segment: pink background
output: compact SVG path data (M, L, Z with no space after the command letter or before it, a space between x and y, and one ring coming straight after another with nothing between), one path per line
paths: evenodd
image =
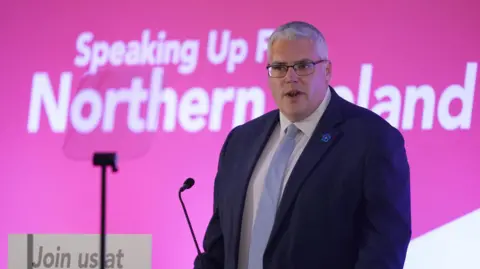
M468 129L446 130L439 123L436 110L440 94L451 84L464 85L467 62L478 64L480 57L478 28L480 22L478 1L368 1L305 1L301 3L286 1L240 2L207 2L200 4L196 1L134 1L130 4L115 2L50 2L46 3L6 2L0 11L0 71L2 84L0 104L0 216L4 216L0 224L0 265L7 267L7 235L11 233L99 233L100 171L92 167L89 157L93 151L102 149L103 145L120 151L120 172L109 176L108 209L108 233L147 233L153 235L153 268L191 268L196 252L176 193L186 177L196 178L196 187L183 195L200 242L211 214L213 182L219 150L231 127L232 105L225 107L221 131L211 133L208 128L196 133L186 132L177 122L175 132L163 132L161 120L158 132L134 134L126 128L126 117L119 112L114 131L108 135L100 130L82 135L70 128L65 133L53 133L43 110L38 133L28 133L27 126L33 74L46 71L57 94L61 72L73 72L72 95L86 69L75 67L73 60L77 53L75 43L79 33L93 31L96 40L112 41L139 39L144 28L154 33L165 29L168 39L200 39L198 66L191 75L180 75L174 65L165 66L164 85L175 89L179 97L189 88L201 87L209 92L216 87L261 87L267 96L265 112L274 108L266 82L265 62L255 63L256 37L259 29L274 27L289 20L304 20L315 24L326 36L334 69L332 86L344 85L351 89L357 101L361 64L372 64L373 70L369 109L376 105L375 89L385 85L393 85L400 90L402 109L407 86L429 84L436 90L434 119L432 130L421 129L422 101L418 105L413 128L407 131L398 126L406 138L412 178L412 194L413 234L415 238L480 207L480 185L477 154L480 148L480 97L476 83L471 123ZM226 72L225 64L213 65L206 58L208 33L214 30L232 30L232 38L246 38L249 48L247 59L231 74ZM153 66L146 66L142 69L107 67L121 75L111 79L111 84L128 86L133 74L149 74ZM452 104L451 114L459 113L461 104L458 100ZM97 88L102 95L107 86Z

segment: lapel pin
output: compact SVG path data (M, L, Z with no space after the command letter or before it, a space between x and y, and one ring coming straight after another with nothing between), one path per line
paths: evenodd
M323 143L324 141L325 143L330 141L331 139L331 135L327 133L323 135L321 139Z

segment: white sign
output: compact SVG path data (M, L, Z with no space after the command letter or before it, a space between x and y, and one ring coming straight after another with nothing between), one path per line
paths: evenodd
M8 269L17 269L21 268L32 269L40 269L67 268L71 269L92 268L100 268L100 236L95 234L10 234L8 240ZM151 235L143 234L116 234L114 235L107 235L106 243L105 268L114 269L152 269L152 239Z

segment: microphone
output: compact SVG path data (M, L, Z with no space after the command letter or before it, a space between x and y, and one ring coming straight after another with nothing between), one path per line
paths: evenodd
M190 231L196 247L199 256L200 254L201 256L201 252L195 235L189 218L185 205L182 199L181 193L186 190L191 188L194 184L195 182L193 178L187 178L184 183L182 187L180 188L178 193L179 197L185 216L189 226Z
M180 192L182 192L186 190L191 188L194 184L195 182L193 178L187 178L184 183L182 187L180 188Z

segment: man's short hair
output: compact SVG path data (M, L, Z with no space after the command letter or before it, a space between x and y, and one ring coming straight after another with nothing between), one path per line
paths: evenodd
M268 55L270 55L272 47L274 42L281 39L293 40L302 39L309 39L314 42L317 49L318 56L322 59L328 59L328 47L324 35L314 26L306 22L300 21L292 21L279 26L276 28L272 34L269 39L268 46Z

